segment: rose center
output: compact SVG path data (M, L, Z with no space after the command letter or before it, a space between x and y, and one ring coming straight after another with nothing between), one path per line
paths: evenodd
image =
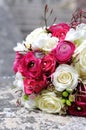
M66 49L66 46L64 44L63 49Z
M58 79L58 82L65 84L67 84L70 80L71 82L72 77L71 73L67 72L62 72L61 74L60 72L60 76L59 74L57 81Z
M46 64L48 63L44 62L44 66L46 66Z
M34 66L34 62L32 61L28 64L28 68L32 68Z
M62 45L60 48L60 52L65 52L70 51L70 46L68 45Z

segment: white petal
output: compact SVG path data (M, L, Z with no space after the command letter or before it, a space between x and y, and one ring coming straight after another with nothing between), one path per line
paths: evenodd
M21 43L17 43L17 46L13 48L15 52L16 50L16 52L19 51L17 52L21 51L20 52L28 50L27 49L22 42L22 45Z

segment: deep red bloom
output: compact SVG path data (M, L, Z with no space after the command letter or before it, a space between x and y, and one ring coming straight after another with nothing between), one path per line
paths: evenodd
M25 79L24 82L24 88L25 94L29 95L33 93L38 93L43 89L45 88L47 84L47 80L45 75L41 75L38 79L28 78L30 79Z
M41 60L35 57L34 52L29 52L25 55L24 56L21 61L21 64L19 66L19 72L21 72L23 76L27 77L25 78L33 77L31 78L36 78L40 76L41 74Z
M16 74L18 71L18 67L19 69L20 62L24 55L23 55L18 52L17 51L15 58L14 64L13 65L13 69Z
M85 87L82 83L81 86L79 83L80 87L79 85L77 89L78 92L75 97L75 101L68 109L68 114L76 116L79 116L86 117L86 85Z
M48 76L49 76L55 71L56 63L55 57L51 54L49 54L45 55L42 59L42 69L44 73Z
M60 23L62 24L58 24L50 26L49 30L52 34L52 36L59 38L60 41L64 40L66 35L70 28L70 26L69 25L65 23Z

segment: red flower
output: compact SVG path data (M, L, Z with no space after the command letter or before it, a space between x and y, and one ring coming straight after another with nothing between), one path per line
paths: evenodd
M20 64L19 67L19 72L21 72L23 76L27 77L25 78L33 77L31 78L36 78L40 76L41 72L41 60L35 57L34 52L29 52L25 55L24 55L23 59L22 59Z
M55 71L56 63L55 58L52 54L48 54L44 56L42 60L42 68L44 73L48 76L49 76Z
M68 114L76 116L81 116L86 117L86 86L82 85L84 84L79 84L78 88L77 89L78 92L75 97L75 101L68 109Z
M29 95L33 93L38 93L43 89L46 87L47 83L46 77L47 76L43 75L41 76L37 79L31 79L33 78L25 79L24 82L24 88L25 94Z
M71 42L67 41L62 41L60 42L59 42L57 46L52 52L56 58L57 62L61 64L66 63L70 61L75 49L75 45Z
M18 67L19 69L20 62L23 57L23 55L17 52L16 55L15 60L13 65L13 69L16 74L18 71Z
M52 34L52 36L59 38L60 41L65 39L65 37L70 28L68 24L62 23L61 24L57 24L50 27L49 30Z

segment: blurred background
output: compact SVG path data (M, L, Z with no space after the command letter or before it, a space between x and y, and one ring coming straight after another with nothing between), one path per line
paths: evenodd
M13 47L17 45L16 44L17 42L21 42L32 30L36 28L44 25L42 16L43 18L44 8L47 3L49 7L51 9L53 9L53 14L50 19L49 21L49 25L51 25L54 18L57 17L57 19L56 23L63 22L69 22L70 24L72 14L76 8L77 4L76 3L77 0L4 0L0 0L0 76L11 76L13 75L12 66L15 54L13 51ZM81 1L79 0L77 1Z
M57 17L57 22L70 22L71 14L71 13L74 9L76 5L75 2L75 0L6 0L6 5L7 3L10 8L10 10L13 15L15 19L15 21L18 27L23 35L23 37L24 37L35 28L40 27L38 26L43 26L42 20L43 21L42 17L44 12L44 8L47 3L50 9L53 9L53 14L49 22L49 25L52 24L51 22L54 17Z

